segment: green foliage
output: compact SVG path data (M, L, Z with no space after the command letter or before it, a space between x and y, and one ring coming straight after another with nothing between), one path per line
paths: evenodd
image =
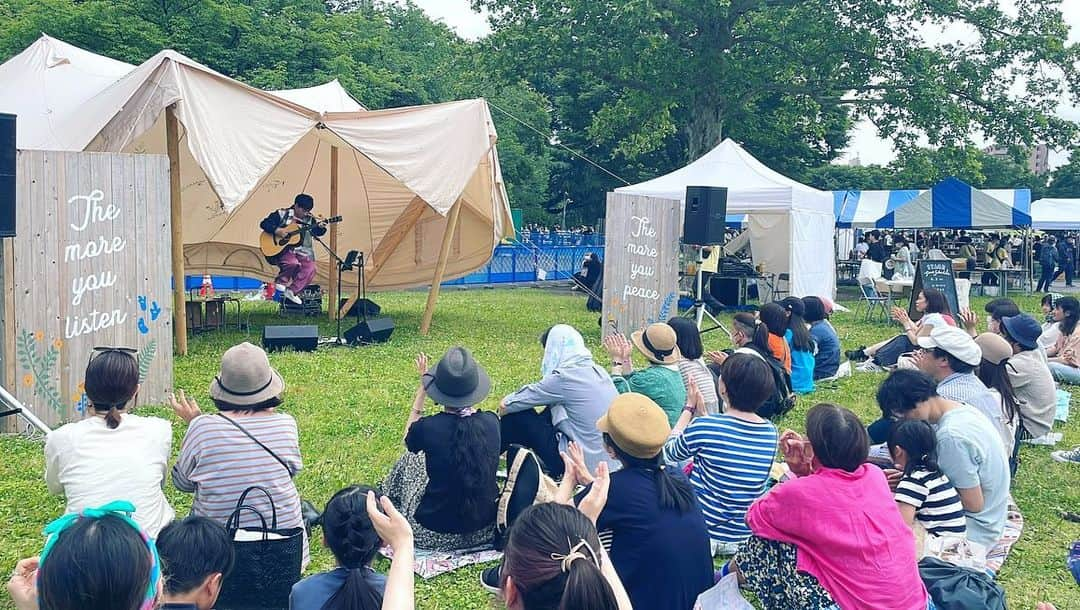
M1080 198L1080 149L1074 149L1070 155L1069 162L1056 169L1052 174L1050 182L1046 192L1046 197L1059 198Z
M501 73L525 80L552 102L555 133L561 142L591 157L628 181L653 177L701 155L727 135L737 139L769 166L793 176L834 159L855 119L872 119L880 135L894 137L903 150L913 150L922 137L935 147L961 147L976 130L999 141L1027 145L1037 140L1062 145L1073 142L1077 126L1052 114L1057 103L1080 95L1076 63L1080 46L1066 43L1067 29L1055 0L1023 0L1013 17L987 0L932 2L921 0L735 0L716 2L688 0L473 0L473 6L490 11L494 34L484 43ZM578 160L567 157L556 172L551 191L600 214L604 192L621 183ZM975 33L974 41L926 44L920 26L932 29L950 26ZM926 181L943 172L922 166L902 179ZM962 155L950 161L967 176L981 177ZM1065 74L1065 82L1044 76L1049 65Z
M600 345L596 314L585 311L582 297L530 289L444 290L430 337L420 337L417 332L425 297L423 292L383 293L377 299L398 325L390 343L357 349L325 348L313 353L271 353L271 362L288 382L283 410L297 419L304 466L296 481L303 496L321 505L337 490L352 483L374 484L383 478L402 450L401 436L417 381L412 360L421 349L436 358L456 343L468 346L491 375L494 388L482 408L495 409L501 397L538 377L542 351L536 336L558 320L578 327L601 364L608 362ZM1064 566L1068 543L1080 537L1080 525L1060 520L1057 511L1080 507L1080 468L1050 461L1050 448L1024 445L1013 494L1025 517L1025 530L999 577L1014 608L1034 608L1037 601L1051 601L1061 610L1078 610L1076 587ZM8 436L0 438L0 571L7 575L19 558L38 554L43 543L41 527L64 511L64 500L48 495L43 480L42 443ZM204 410L213 410L206 393L225 349L243 340L258 342L262 324L281 323L271 306L244 303L256 326L247 334L236 332L204 334L191 339L189 355L175 359L175 385L196 398ZM806 411L819 401L835 402L852 409L866 422L880 416L873 395L882 375L860 374L820 387L814 395L803 397L779 425L803 431ZM478 583L479 565L416 584L417 607L425 609L497 608ZM838 313L833 319L846 350L894 335L897 326L857 321L853 313ZM1080 444L1080 394L1074 387L1071 422L1055 427L1066 436L1059 447ZM165 417L173 423L173 455L179 451L185 427L169 410L156 406L139 406L139 414ZM316 533L312 538L312 573L332 568L334 561ZM181 516L189 511L192 498L167 483L166 495ZM707 349L730 348L720 332L704 335ZM1037 297L1024 296L1018 300L1023 310L1038 311ZM332 334L333 324L319 319L323 335ZM7 596L0 596L0 608L11 608ZM976 299L971 306L979 311L987 299ZM381 559L375 568L386 571L387 563Z

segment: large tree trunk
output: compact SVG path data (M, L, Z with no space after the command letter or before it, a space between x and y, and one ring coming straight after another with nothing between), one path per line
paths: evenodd
M722 106L715 98L695 105L685 129L689 147L688 153L690 162L695 160L709 151L720 143L722 139L724 120Z

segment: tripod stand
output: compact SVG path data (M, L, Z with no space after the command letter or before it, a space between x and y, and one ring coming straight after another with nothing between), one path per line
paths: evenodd
M358 263L360 268L360 280L363 284L363 254L355 250L349 251L344 261L318 236L312 235L313 240L321 244L335 262L337 267L336 294L340 296L342 288L342 279L344 271L351 271ZM336 336L329 338L322 338L318 341L320 345L345 346L352 346L342 335L342 317L339 303L329 303L327 308L338 308L336 319L337 323ZM357 322L360 322L360 307L357 307Z
M695 299L693 304L682 316L694 319L697 327L701 334L718 329L728 333L727 329L723 325L714 315L709 312L704 301L703 282L703 257L700 247L697 250L697 268L695 280ZM702 322L706 316L715 325L706 329L702 329Z

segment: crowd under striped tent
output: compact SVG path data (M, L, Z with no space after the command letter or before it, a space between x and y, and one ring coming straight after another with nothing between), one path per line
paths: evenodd
M1029 189L977 189L951 176L927 190L850 191L834 191L834 210L837 228L857 228L960 229L1022 227L1031 226L1031 194Z

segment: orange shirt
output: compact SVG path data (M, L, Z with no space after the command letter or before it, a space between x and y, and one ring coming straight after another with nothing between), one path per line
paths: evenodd
M786 341L783 337L770 333L768 335L768 346L771 353L784 367L785 370L790 374L792 366L790 349Z

